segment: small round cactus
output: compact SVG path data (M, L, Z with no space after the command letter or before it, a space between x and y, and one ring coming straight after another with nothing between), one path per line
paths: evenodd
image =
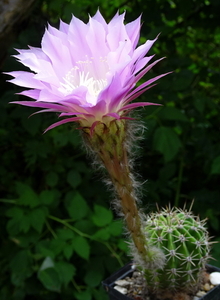
M196 217L189 211L168 208L156 213L150 214L146 222L145 231L148 237L148 241L152 248L155 247L161 249L166 257L165 265L157 269L151 269L151 267L143 270L146 279L148 291L156 295L158 299L172 299L172 294L177 295L177 293L191 294L198 290L202 281L202 275L204 271L206 262L209 257L210 247L208 233L205 227L205 220L203 221Z

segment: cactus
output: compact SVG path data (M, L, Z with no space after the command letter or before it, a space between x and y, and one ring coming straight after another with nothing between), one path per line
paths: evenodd
M157 213L153 213L148 216L145 227L144 229L148 237L148 243L153 247L161 249L165 255L166 258L165 265L157 269L152 268L150 263L148 267L143 270L147 285L148 292L157 296L157 299L172 299L172 295L175 295L175 299L178 299L176 294L180 293L189 295L195 293L199 288L201 284L206 262L209 256L210 248L208 233L205 227L205 220L201 221L198 217L193 216L192 212L184 210L167 208Z
M116 192L116 210L124 217L124 221L131 239L131 253L135 262L142 270L146 280L148 293L156 295L156 299L165 299L186 300L185 295L194 295L201 285L206 262L209 257L210 245L208 233L205 227L205 220L201 221L198 217L193 216L191 209L189 211L178 209L174 209L168 208L156 213L152 213L148 216L144 216L138 209L136 203L137 199L136 194L137 185L131 173L132 166L128 158L129 146L124 142L127 137L125 121L111 121L107 127L100 123L94 129L92 136L88 128L84 128L84 138L91 150L95 151L108 172Z

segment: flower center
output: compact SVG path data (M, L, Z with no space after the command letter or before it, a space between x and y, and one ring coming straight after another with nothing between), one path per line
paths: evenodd
M100 58L96 65L93 60L77 61L76 63L77 65L72 68L65 76L60 84L61 85L59 89L65 96L70 94L76 89L81 86L87 87L90 97L89 98L93 98L93 102L91 99L92 104L96 104L96 99L101 90L102 90L107 86L106 74L108 71L108 67L106 61L106 59ZM96 69L99 68L99 70Z

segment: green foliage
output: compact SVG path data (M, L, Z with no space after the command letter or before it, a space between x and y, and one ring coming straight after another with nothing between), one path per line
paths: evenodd
M153 147L154 149L159 151L164 157L164 161L167 162L171 160L175 157L181 147L181 142L178 136L173 129L169 127L161 126L156 129L154 136L154 140Z
M101 206L95 205L94 208L94 212L95 212L92 219L95 225L101 227L103 227L108 224L112 222L113 216L112 217L112 212Z
M6 82L7 76L2 74L0 78L0 138L1 148L0 183L1 203L0 300L52 299L103 300L107 298L100 286L101 281L128 259L125 255L127 247L122 234L122 223L114 220L108 200L112 197L101 182L99 176L95 175L81 145L81 139L78 131L69 124L43 134L44 129L58 119L55 114L40 114L27 118L36 110L7 103L25 98L20 95L14 95L21 90ZM219 17L219 1L211 0L182 1L148 0L127 1L115 0L104 1L46 0L38 0L29 22L16 38L2 65L2 71L21 70L21 67L11 55L16 53L12 48L27 48L27 45L40 46L41 38L48 21L54 26L58 26L58 20L70 21L72 12L87 22L88 14L93 15L98 7L108 21L118 11L122 12L127 9L126 21L132 21L142 13L143 20L141 42L161 34L152 51L158 58L164 56L168 57L151 71L150 77L169 71L175 71L161 80L158 85L145 93L139 100L159 103L164 106L144 108L136 119L142 118L148 129L142 142L136 169L144 180L149 179L142 185L147 191L147 196L143 198L143 204L151 202L147 209L155 210L154 203L164 206L169 203L182 207L185 203L195 199L194 212L204 218L208 215L210 235L219 239L220 194L219 189L220 172L219 111L220 78L219 67L219 48L220 40ZM219 244L215 244L212 256L219 260Z
M211 174L220 174L220 156L217 156L212 163L211 168Z
M68 194L67 195L66 200L65 202L67 211L72 220L79 220L83 218L88 214L89 208L84 198L78 193L77 193L74 195L73 196L71 192Z

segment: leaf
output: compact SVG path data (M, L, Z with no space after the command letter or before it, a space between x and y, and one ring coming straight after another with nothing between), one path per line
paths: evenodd
M165 162L167 162L171 160L178 152L178 151L182 146L182 144L178 136L171 128L162 126L162 127L157 128L156 132L155 130L153 145L154 149L162 153L164 157Z
M40 203L37 194L33 191L31 187L27 185L20 182L17 182L16 185L16 189L18 193L20 196L17 203L24 206L28 206L32 208L33 208L39 205Z
M6 229L7 227L7 233L8 231L9 235L14 236L18 235L20 233L20 229L19 224L15 219L10 219L7 223Z
M75 292L74 295L77 300L90 300L92 299L92 295L89 289L86 289L88 290L77 292Z
M51 242L47 240L42 240L36 244L36 252L45 257L49 257L54 258L55 256L54 249L51 249Z
M159 117L162 119L169 120L188 122L189 121L182 111L181 110L174 107L161 107L163 108L159 111L158 116Z
M160 169L159 174L159 178L165 182L168 182L166 181L173 177L176 171L176 165L173 163L169 163L167 164L166 164Z
M54 129L52 133L51 131L52 137L53 135L54 144L60 147L61 147L65 146L68 142L68 135L62 131L63 132L59 132L60 130L60 128L56 128L55 131Z
M41 208L37 208L37 209L32 210L29 216L31 225L37 232L41 233L43 228L44 222L45 224L46 217L48 214L45 209Z
M48 256L49 257L46 257L42 263L41 268L40 266L40 270L43 270L49 268L53 268L54 266L54 262L52 258Z
M214 230L217 231L219 230L219 220L217 216L215 215L215 211L212 211L214 210L210 208L210 210L209 208L206 212L206 217L208 218L209 222L209 223Z
M82 196L78 193L73 194L71 193L70 193L66 202L66 207L68 212L70 216L74 221L77 220L84 218L87 214L89 210L89 208L86 202Z
M17 220L18 221L20 221L23 217L24 213L23 209L22 209L18 207L13 207L9 209L6 212L6 216L11 217Z
M87 260L88 260L90 252L90 246L86 239L84 237L78 236L73 240L73 247L76 253L81 257Z
M30 226L30 219L29 215L25 212L25 210L18 207L14 207L6 211L6 215L11 217L11 221L10 219L7 224L7 229L9 233L13 235L13 231L15 235L20 232L22 231L26 233L29 230Z
M24 233L28 232L29 228L30 230L30 224L31 226L30 221L30 216L28 215L24 215L22 219L19 223L20 230L24 232Z
M41 192L40 195L40 202L45 205L49 205L53 203L54 199L54 191L52 190L53 191L49 190L45 190Z
M10 261L11 276L11 280L14 285L17 286L23 286L26 279L30 277L32 275L33 271L31 265L32 261L30 256L27 250L22 250L15 254L14 256Z
M130 252L129 251L129 248L128 244L124 239L120 239L117 244L119 248L120 249L126 253Z
M211 174L220 174L220 156L219 156L215 158L212 163L211 170Z
M84 219L78 221L74 223L75 228L76 228L83 232L87 234L92 235L96 229L97 229L92 220Z
M57 185L59 177L58 177L57 173L51 171L51 172L48 173L46 177L46 183L51 187L53 187Z
M192 82L195 75L190 70L184 69L185 70L181 70L181 72L177 75L179 76L174 77L173 87L172 87L174 91L181 91L187 89Z
M61 280L62 278L62 283L63 283L67 286L68 284L73 278L76 272L76 268L71 264L64 261L61 261L57 263L56 262L55 267L56 269L60 275Z
M93 287L99 286L101 281L103 278L103 277L102 273L99 273L98 270L91 269L89 270L88 270L84 279L85 282L88 286Z
M93 236L93 238L101 240L106 241L110 238L109 228L102 228L97 231L96 232Z
M38 272L38 278L44 286L47 289L51 291L60 292L61 286L61 282L60 278L59 273L55 268L54 266L55 266L54 262L51 257L46 257L41 266Z
M18 273L22 273L27 272L27 269L29 269L31 263L31 259L30 255L29 255L27 250L22 250L20 251L14 255L10 262L10 267L13 272Z
M67 178L67 182L74 188L76 188L82 181L82 180L81 176L79 172L75 170L70 170L72 171L68 172Z
M67 244L66 244L63 249L63 253L66 259L69 260L73 254L73 247L71 243L71 245Z
M104 289L100 289L96 288L94 290L94 288L92 289L93 299L100 300L107 300L109 299L105 290Z
M58 292L60 292L61 288L61 281L58 273L55 268L46 268L48 269L40 270L38 273L38 278L44 286L47 289L51 291Z
M202 114L204 111L206 99L204 96L204 95L197 94L195 95L194 96L194 105L197 110Z
M30 118L22 118L22 124L25 129L32 135L34 136L39 130L39 129L41 122L41 118L34 116L36 117Z
M66 243L65 241L57 238L52 240L51 241L50 248L56 256L61 253L62 253L64 246L65 248Z
M30 245L30 247L34 244L35 244L39 241L39 237L40 237L38 233L31 230L25 234L22 234L16 235L15 241L17 241L17 243L18 243L20 247L25 248L29 247Z
M122 222L120 221L113 221L110 225L109 223L108 229L109 233L114 236L117 236L122 235L123 227Z
M102 281L104 273L103 260L98 257L94 257L96 258L91 258L88 265L84 279L85 282L87 286L94 287L99 286L101 281Z
M95 212L92 217L92 219L95 225L101 227L102 227L112 222L113 218L112 212L109 210L108 210L102 206L96 205L94 205L94 212Z
M57 233L57 237L62 240L66 241L67 240L71 240L73 239L75 235L72 230L71 230L68 228L64 228L62 229L58 229Z

